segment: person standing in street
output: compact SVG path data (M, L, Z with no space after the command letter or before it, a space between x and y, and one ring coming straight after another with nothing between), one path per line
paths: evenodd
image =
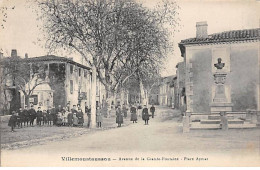
M74 112L73 115L73 125L74 127L78 126L78 118L76 112Z
M153 104L151 108L150 109L151 114L152 112L152 118L154 118L155 108Z
M137 114L139 118L141 115L142 108L141 104L138 103L137 108Z
M44 109L42 113L43 117L43 125L46 125L47 123L47 111L45 110Z
M24 121L23 111L21 107L20 107L17 113L18 113L17 118L17 124L19 128L22 128L22 125Z
M42 120L43 114L41 110L41 107L38 107L38 109L36 113L37 116L36 121L37 125L41 126L41 122Z
M121 125L123 122L123 118L122 114L121 107L119 104L116 110L116 123L118 123L118 127L121 127Z
M61 115L63 115L65 111L62 109L59 113L58 111L56 125L58 126L62 126L62 120L63 116Z
M84 116L81 108L79 106L77 115L79 122L79 124L82 128L83 126L84 120Z
M15 111L12 111L12 115L9 120L8 125L9 126L11 127L11 132L14 132L15 125L17 120L17 116Z
M24 119L24 127L26 123L27 124L27 128L30 120L30 118L29 114L28 109L26 104L25 107L23 111Z
M47 122L49 126L52 126L52 123L50 122L53 122L53 112L52 114L53 110L49 105L47 112Z
M72 126L73 124L73 115L71 111L69 111L69 107L67 107L68 117L67 115L68 119L68 126Z
M89 128L90 127L91 119L91 105L90 107L87 111L88 120L87 127Z
M148 125L149 118L150 116L148 112L148 109L145 104L144 107L142 111L142 118L145 122L145 125Z
M133 104L132 106L130 106L131 117L130 121L133 121L133 123L137 123L137 118L136 109Z
M32 105L29 111L27 112L29 112L30 120L30 126L32 126L33 128L35 117L36 119L36 112L33 105Z
M86 102L85 103L85 114L87 114L89 110L89 109Z
M101 128L103 120L102 117L102 111L99 107L98 105L97 108L96 113L96 117L97 127L100 128Z
M55 111L53 119L53 124L56 125L57 125L58 117L59 113L63 110L61 106L62 105L58 105L58 108L55 109Z

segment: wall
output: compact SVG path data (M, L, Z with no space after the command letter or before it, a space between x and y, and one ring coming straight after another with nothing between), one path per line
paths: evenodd
M182 96L182 92L185 87L185 64L184 62L180 62L179 64L178 62L177 71L176 69L177 79L176 84L174 88L175 88L175 103L174 101L175 108L179 109L184 103L185 102L181 102L181 98L185 96Z
M190 76L191 81L193 84L193 91L192 102L193 112L209 112L210 110L211 92L211 88L213 80L213 78L211 70L211 51L209 48L205 48L207 49L195 50L193 51L193 55L191 60L190 61L192 64Z
M259 68L258 49L257 45L253 45L252 43L248 43L250 44L236 45L232 46L230 58L231 58L231 73L227 76L230 80L231 87L231 98L233 105L234 103L233 110L236 110L257 109L257 102L258 98L257 85L259 85Z
M58 107L58 105L61 105L63 108L65 105L66 100L65 89L65 63L50 63L49 66L50 84L51 88L54 92L53 93L53 101L54 107Z
M84 111L85 104L86 102L86 105L90 106L90 77L90 73L89 71L75 65L74 64L66 63L66 90L66 103L69 103L70 108L72 108L74 104L75 105L80 104L83 111ZM79 100L79 92L82 93L86 93L86 99L83 99ZM70 83L71 81L73 82L73 87L71 87L72 84ZM81 73L79 75L79 71L80 69ZM72 68L73 71L71 71L71 66Z
M195 45L186 47L186 53L185 84L188 110L192 112L208 113L210 110L210 105L214 96L214 83L213 74L215 71L214 65L217 61L217 57L221 57L225 65L224 70L227 74L225 86L227 102L231 102L234 104L233 111L244 111L247 109L255 109L259 108L259 94L258 90L259 82L259 42L243 42L245 43L214 44L210 45L196 46Z

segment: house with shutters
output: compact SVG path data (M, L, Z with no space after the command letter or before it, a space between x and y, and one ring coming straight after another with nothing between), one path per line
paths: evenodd
M40 106L44 109L47 109L49 107L56 107L60 104L62 107L69 106L71 109L73 105L80 104L83 110L84 110L85 105L90 106L91 102L90 100L91 96L91 78L92 76L90 68L84 65L74 61L72 58L61 57L53 55L49 55L37 57L28 58L28 54L23 58L17 55L17 51L13 49L10 57L3 57L1 54L1 73L5 72L4 65L8 63L16 63L13 65L23 65L28 71L29 80L25 86L25 91L32 87L35 82L34 79L38 76L31 76L38 74L40 67L44 73L44 77L40 79L45 83L41 83L34 88L33 92L30 96L29 101L30 104L36 107ZM1 103L7 104L8 107L1 107L2 110L1 113L10 114L11 110L16 110L21 107L23 108L28 103L22 91L17 89L17 85L15 84L14 77L7 77L7 79L1 87L3 88L1 91ZM97 79L97 85L96 100L97 104L101 103L106 96L104 89L101 83Z

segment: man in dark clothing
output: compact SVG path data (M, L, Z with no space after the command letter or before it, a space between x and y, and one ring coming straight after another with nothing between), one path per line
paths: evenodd
M148 125L149 117L150 116L148 112L148 108L146 106L145 104L142 112L142 118L145 122L145 125Z
M77 114L78 113L76 105L73 105L73 106L72 110L71 110L73 114L76 113Z
M85 103L85 114L87 114L89 110L87 105Z
M53 116L52 112L53 112L51 107L49 107L46 113L48 114L46 114L47 116L47 124L51 126L51 122L53 121Z
M14 132L14 128L17 120L17 116L15 111L12 111L12 115L9 120L8 125L9 126L11 127L11 132Z
M43 117L43 125L47 124L47 117L48 119L47 115L47 111L45 110L44 109L42 113Z
M36 112L37 118L36 120L37 124L37 125L41 126L41 122L42 120L43 114L41 110L41 107L38 107L38 111Z
M71 111L68 113L68 126L72 126L73 124L73 115Z
M30 126L33 126L35 118L36 118L36 112L33 105L32 105L30 110L27 112L29 112L30 122Z
M27 126L28 128L28 124L30 120L30 118L27 106L25 104L25 107L23 111L24 119L24 127L27 122Z
M17 124L19 128L22 128L22 124L24 121L23 111L22 108L18 108L20 109L16 112L18 113L17 118Z
M155 108L153 104L151 108L150 109L151 114L152 112L152 118L154 118Z
M78 108L78 111L77 116L79 121L79 125L83 127L84 120L84 116L82 111L81 108Z

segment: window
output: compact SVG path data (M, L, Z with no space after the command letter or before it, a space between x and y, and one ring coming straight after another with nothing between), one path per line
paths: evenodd
M81 68L79 68L79 78L81 75Z
M70 65L70 73L73 74L73 65Z
M70 80L70 93L73 94L73 80Z

